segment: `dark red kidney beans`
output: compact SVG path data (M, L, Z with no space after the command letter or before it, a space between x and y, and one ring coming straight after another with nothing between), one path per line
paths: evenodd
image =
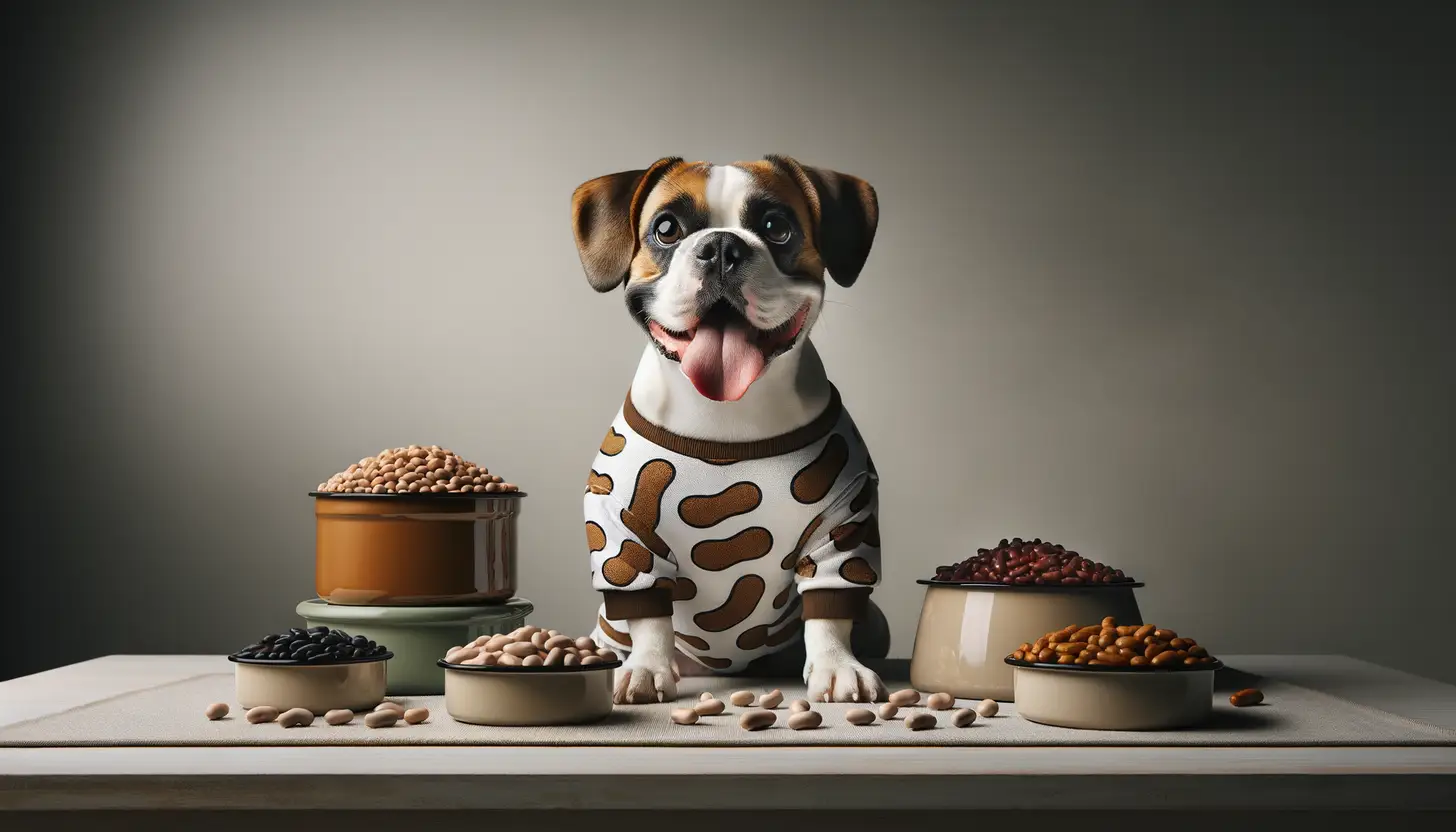
M1083 583L1082 579L1078 577L1065 577L1060 580L1063 585L1079 585Z
M1015 584L1022 585L1031 584L1033 581L1032 577L1027 574L1014 578Z
M1062 573L1057 570L1054 570L1043 573L1041 576L1042 579L1049 582L1058 581L1062 578Z

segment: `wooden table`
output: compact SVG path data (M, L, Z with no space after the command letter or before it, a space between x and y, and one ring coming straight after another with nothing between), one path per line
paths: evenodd
M1259 825L1281 810L1313 810L1333 816L1376 809L1405 828L1448 826L1456 817L1456 747L1393 747L1101 747L863 748L305 747L0 748L0 821L0 829L63 828L68 818L104 828L199 829L255 828L264 816L271 832L296 824L318 828L308 813L352 813L351 829L399 828L401 812L437 812L477 827L490 809L491 824L533 829L598 827L607 817L633 823L642 811L667 812L651 820L655 827L679 817L697 832L752 826L755 832L830 824L840 830L893 827L915 810L915 823L986 821L1007 817L1024 830L1037 809L1052 810L1048 820L1066 824L1065 808L1077 809L1078 829L1167 827L1169 810L1178 812L1180 830L1198 828L1201 821ZM1341 656L1230 656L1229 665L1445 727L1456 728L1456 687ZM109 656L0 684L0 726L214 669L217 656ZM802 810L828 813L806 821ZM1127 813L1125 802L1151 811Z

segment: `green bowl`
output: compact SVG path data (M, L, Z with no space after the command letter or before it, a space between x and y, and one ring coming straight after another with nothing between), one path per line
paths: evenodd
M451 647L466 644L481 635L509 632L523 625L535 606L527 600L515 597L502 604L466 606L337 606L316 598L299 603L295 611L307 622L305 626L325 626L368 638L387 647L393 656L389 663L387 694L393 695L442 695L445 690L445 670L437 665Z

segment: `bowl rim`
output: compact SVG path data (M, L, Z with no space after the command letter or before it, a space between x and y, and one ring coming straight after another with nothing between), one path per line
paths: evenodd
M1193 666L1185 665L1155 666L1150 664L1141 666L1099 665L1098 666L1033 662L1015 659L1008 655L1004 659L1005 663L1014 667L1024 669L1098 674L1105 673L1143 674L1160 673L1191 673L1220 670L1227 666L1216 656L1212 662Z
M236 663L262 666L300 668L306 668L329 667L350 664L363 664L388 660L394 658L395 654L390 650L382 654L374 656L343 659L335 661L312 663L291 659L272 659L242 658L232 654L227 656L228 661Z
M589 665L560 665L529 667L514 665L470 665L452 664L443 659L439 659L436 664L443 669L470 672L522 673L527 674L589 672L614 669L625 664L623 659Z
M526 491L502 492L418 492L392 493L323 492L311 490L308 495L317 499L428 499L432 500L453 499L518 499L527 496Z
M972 589L987 589L1021 591L1100 591L1121 588L1140 588L1146 585L1141 581L1127 581L1116 583L1077 584L1073 585L1057 584L1006 584L998 582L954 581L942 581L931 579L917 579L916 583L920 585Z

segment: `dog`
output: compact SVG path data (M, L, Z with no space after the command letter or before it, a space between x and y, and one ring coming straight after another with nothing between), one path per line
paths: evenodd
M882 680L855 657L850 637L880 579L878 476L872 460L808 336L824 305L825 272L842 287L853 286L865 265L879 221L876 191L860 178L804 165L783 155L725 166L666 157L645 168L596 177L574 190L572 209L574 235L587 281L600 294L624 287L625 305L648 339L627 396L593 461L583 502L594 587L604 593L593 638L626 657L615 678L616 703L673 701L682 674L737 674L762 668L794 647L803 649L802 675L815 701L877 701L887 694Z

